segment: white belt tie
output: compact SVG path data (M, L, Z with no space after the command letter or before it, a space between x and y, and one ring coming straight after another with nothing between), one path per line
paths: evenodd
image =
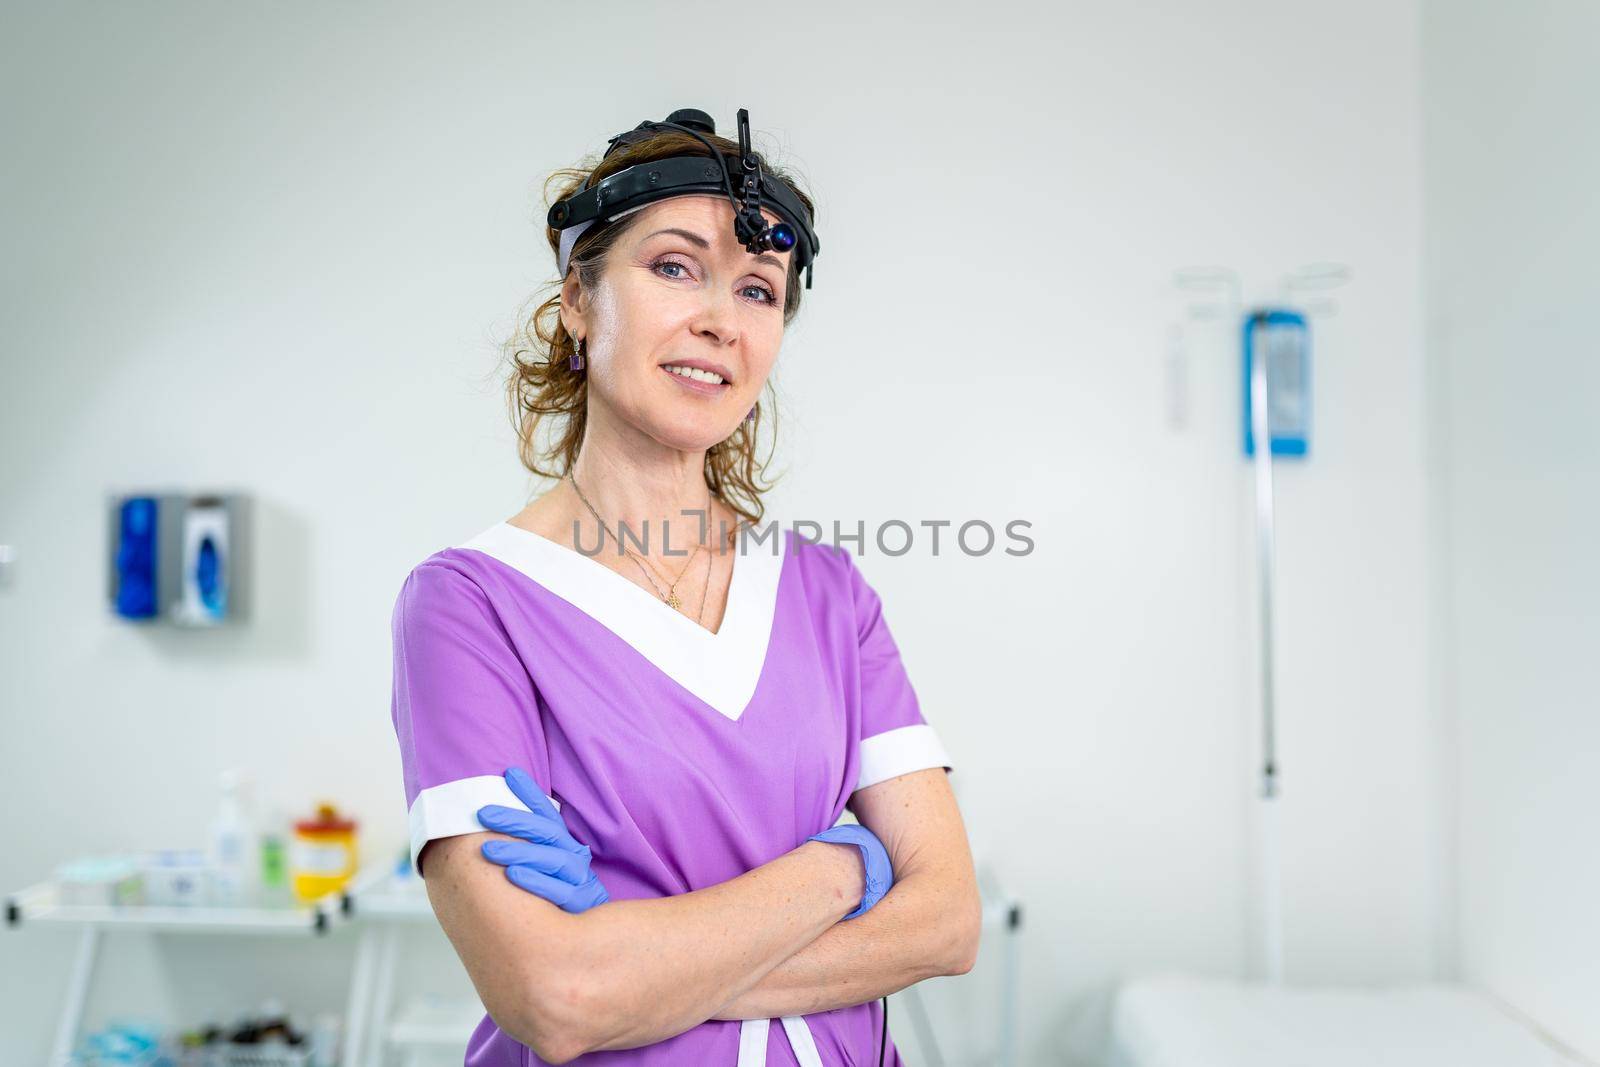
M740 1032L738 1067L765 1067L770 1019L747 1019L742 1022ZM823 1067L822 1062L809 1027L803 1016L788 1016L780 1019L800 1067Z

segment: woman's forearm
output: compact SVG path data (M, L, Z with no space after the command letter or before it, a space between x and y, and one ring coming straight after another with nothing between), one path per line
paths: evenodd
M971 969L981 915L953 905L951 893L931 876L913 876L899 882L867 913L850 921L837 923L800 951L769 971L760 981L719 1008L714 1019L772 1018L807 1014L860 1004L897 992L929 977L965 973Z
M579 915L583 983L584 1050L589 1051L638 1047L664 1040L709 1019L717 1009L753 986L769 971L806 946L858 905L863 891L862 865L855 848L822 842L807 842L789 853L729 881L689 893L658 899L614 901Z

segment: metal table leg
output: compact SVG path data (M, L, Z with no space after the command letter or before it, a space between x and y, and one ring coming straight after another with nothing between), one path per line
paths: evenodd
M1000 1067L1015 1067L1018 1014L1018 995L1020 983L1019 966L1019 943L1021 920L1021 906L1013 901L1007 910L1001 995L1002 1001L999 1014L1001 1030L998 1060Z
M373 982L373 995L367 1018L367 1058L364 1067L382 1067L385 1060L388 1021L391 1014L401 931L394 922L383 923L376 973ZM351 1060L352 1065L362 1067L361 1061Z
M374 975L375 960L378 949L378 930L369 927L362 931L357 947L345 1017L346 1019L340 1063L356 1067L362 1063L361 1057L368 1028L367 1012Z
M83 928L71 970L61 1015L59 1019L50 1060L52 1067L66 1067L71 1063L97 956L100 928L90 923Z

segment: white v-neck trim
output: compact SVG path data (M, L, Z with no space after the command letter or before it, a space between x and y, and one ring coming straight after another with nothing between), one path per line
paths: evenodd
M594 559L536 533L502 521L456 547L482 552L517 570L609 629L680 685L726 718L737 722L753 696L765 662L776 614L777 591L787 544L787 534L780 527L776 554L770 544L743 538L735 554L726 607L716 634L660 601L657 596Z

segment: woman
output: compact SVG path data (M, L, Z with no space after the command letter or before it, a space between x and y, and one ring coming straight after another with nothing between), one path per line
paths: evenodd
M561 481L514 516L414 567L394 607L394 722L400 743L414 859L435 911L488 1011L467 1048L471 1066L561 1063L862 1065L898 1062L877 999L930 976L966 973L976 957L980 909L964 828L944 773L950 762L922 714L875 595L846 551L758 525L763 514L753 446L759 396L799 302L800 249L752 252L731 195L672 195L567 236L548 230L563 281L515 343L511 392L525 466ZM640 125L592 168L573 171L558 203L636 165L692 155L751 158L689 111ZM787 182L788 203L813 207L787 176L760 165L763 182ZM558 420L554 444L541 449L534 435L544 419ZM761 203L762 225L798 223ZM835 826L847 808L861 825Z

